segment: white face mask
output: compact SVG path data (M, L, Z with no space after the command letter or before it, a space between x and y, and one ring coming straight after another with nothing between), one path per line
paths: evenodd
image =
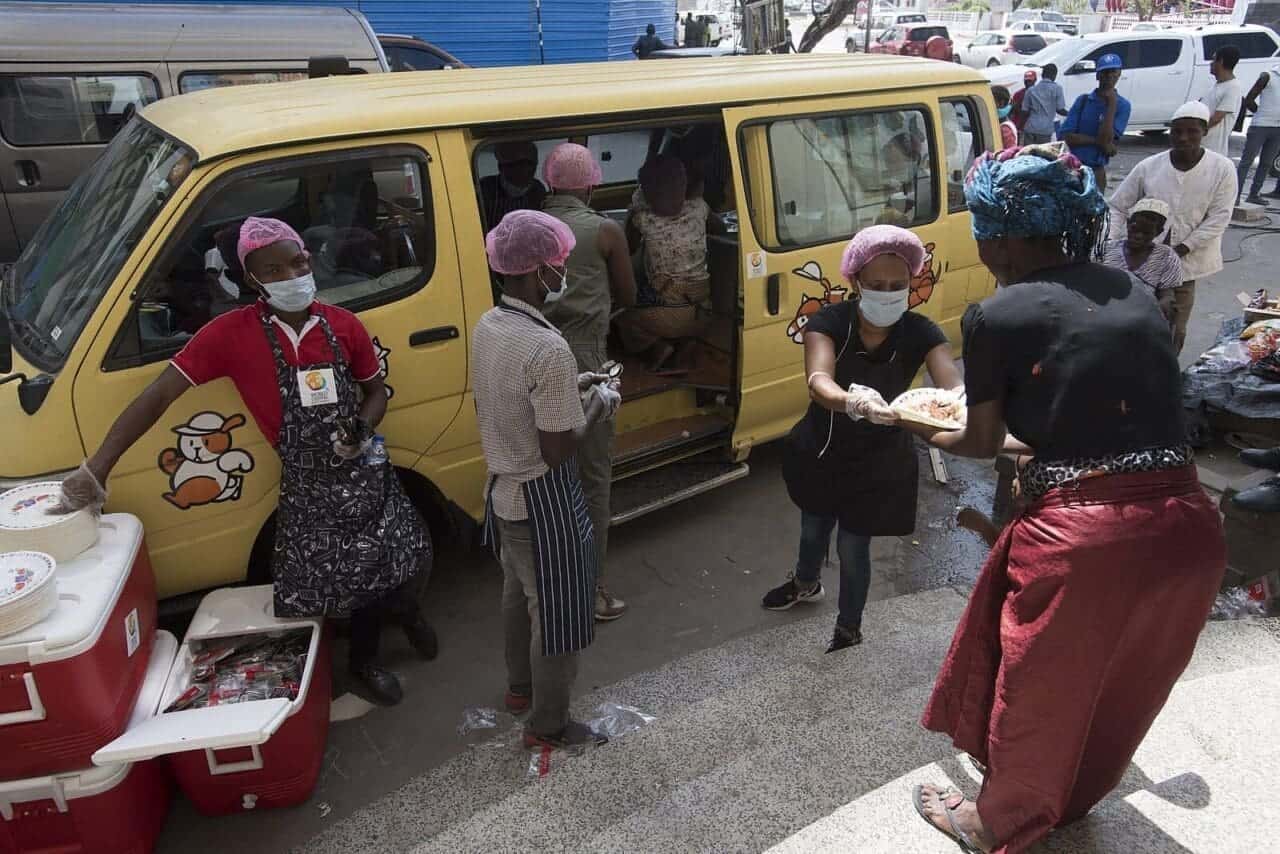
M299 312L308 308L314 300L316 292L314 274L309 273L302 276L287 280L269 283L263 283L254 276L254 280L266 293L268 304L279 311L292 312Z
M910 288L889 292L875 291L863 288L858 306L859 310L865 319L874 326L882 328L892 327L902 316L908 310Z
M541 285L546 293L544 303L548 305L553 304L561 299L567 291L567 267L560 275L560 286L558 290L551 290L543 278L543 275L540 269L538 276Z

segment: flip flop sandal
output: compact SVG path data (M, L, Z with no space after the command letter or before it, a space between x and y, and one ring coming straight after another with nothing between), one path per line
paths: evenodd
M924 793L924 785L915 785L913 792L913 805L920 816L928 825L953 841L966 854L985 854L956 824L953 813L954 807L946 807L946 799L951 796L962 793L952 789L940 791L937 796L944 809L951 832L949 833L935 823L925 809L923 801Z
M1229 432L1223 437L1226 444L1237 450L1264 449L1275 446L1275 439L1256 434L1235 432Z

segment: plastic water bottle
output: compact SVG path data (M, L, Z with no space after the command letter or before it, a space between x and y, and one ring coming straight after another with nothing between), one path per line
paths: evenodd
M385 440L383 436L379 434L375 434L372 438L370 446L365 452L364 465L374 466L383 465L388 462L388 457L385 445Z

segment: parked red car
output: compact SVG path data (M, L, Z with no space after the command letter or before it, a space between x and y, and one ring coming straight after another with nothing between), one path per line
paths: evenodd
M871 46L870 53L920 56L949 61L958 61L947 26L928 22L896 25L888 29Z

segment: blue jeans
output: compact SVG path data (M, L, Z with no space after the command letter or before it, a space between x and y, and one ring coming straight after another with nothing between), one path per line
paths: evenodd
M1254 175L1248 195L1260 194L1266 178L1270 174L1271 166L1280 150L1280 127L1262 127L1254 125L1248 131L1245 148L1238 167L1238 185L1240 194L1245 195L1245 179L1256 158L1261 154L1261 159Z
M867 600L871 577L870 537L852 533L841 528L838 533L837 546L841 572L838 624L851 629L860 629L862 614ZM820 580L821 566L827 554L832 533L838 525L837 518L823 516L802 511L799 556L795 573L796 581L810 585Z

